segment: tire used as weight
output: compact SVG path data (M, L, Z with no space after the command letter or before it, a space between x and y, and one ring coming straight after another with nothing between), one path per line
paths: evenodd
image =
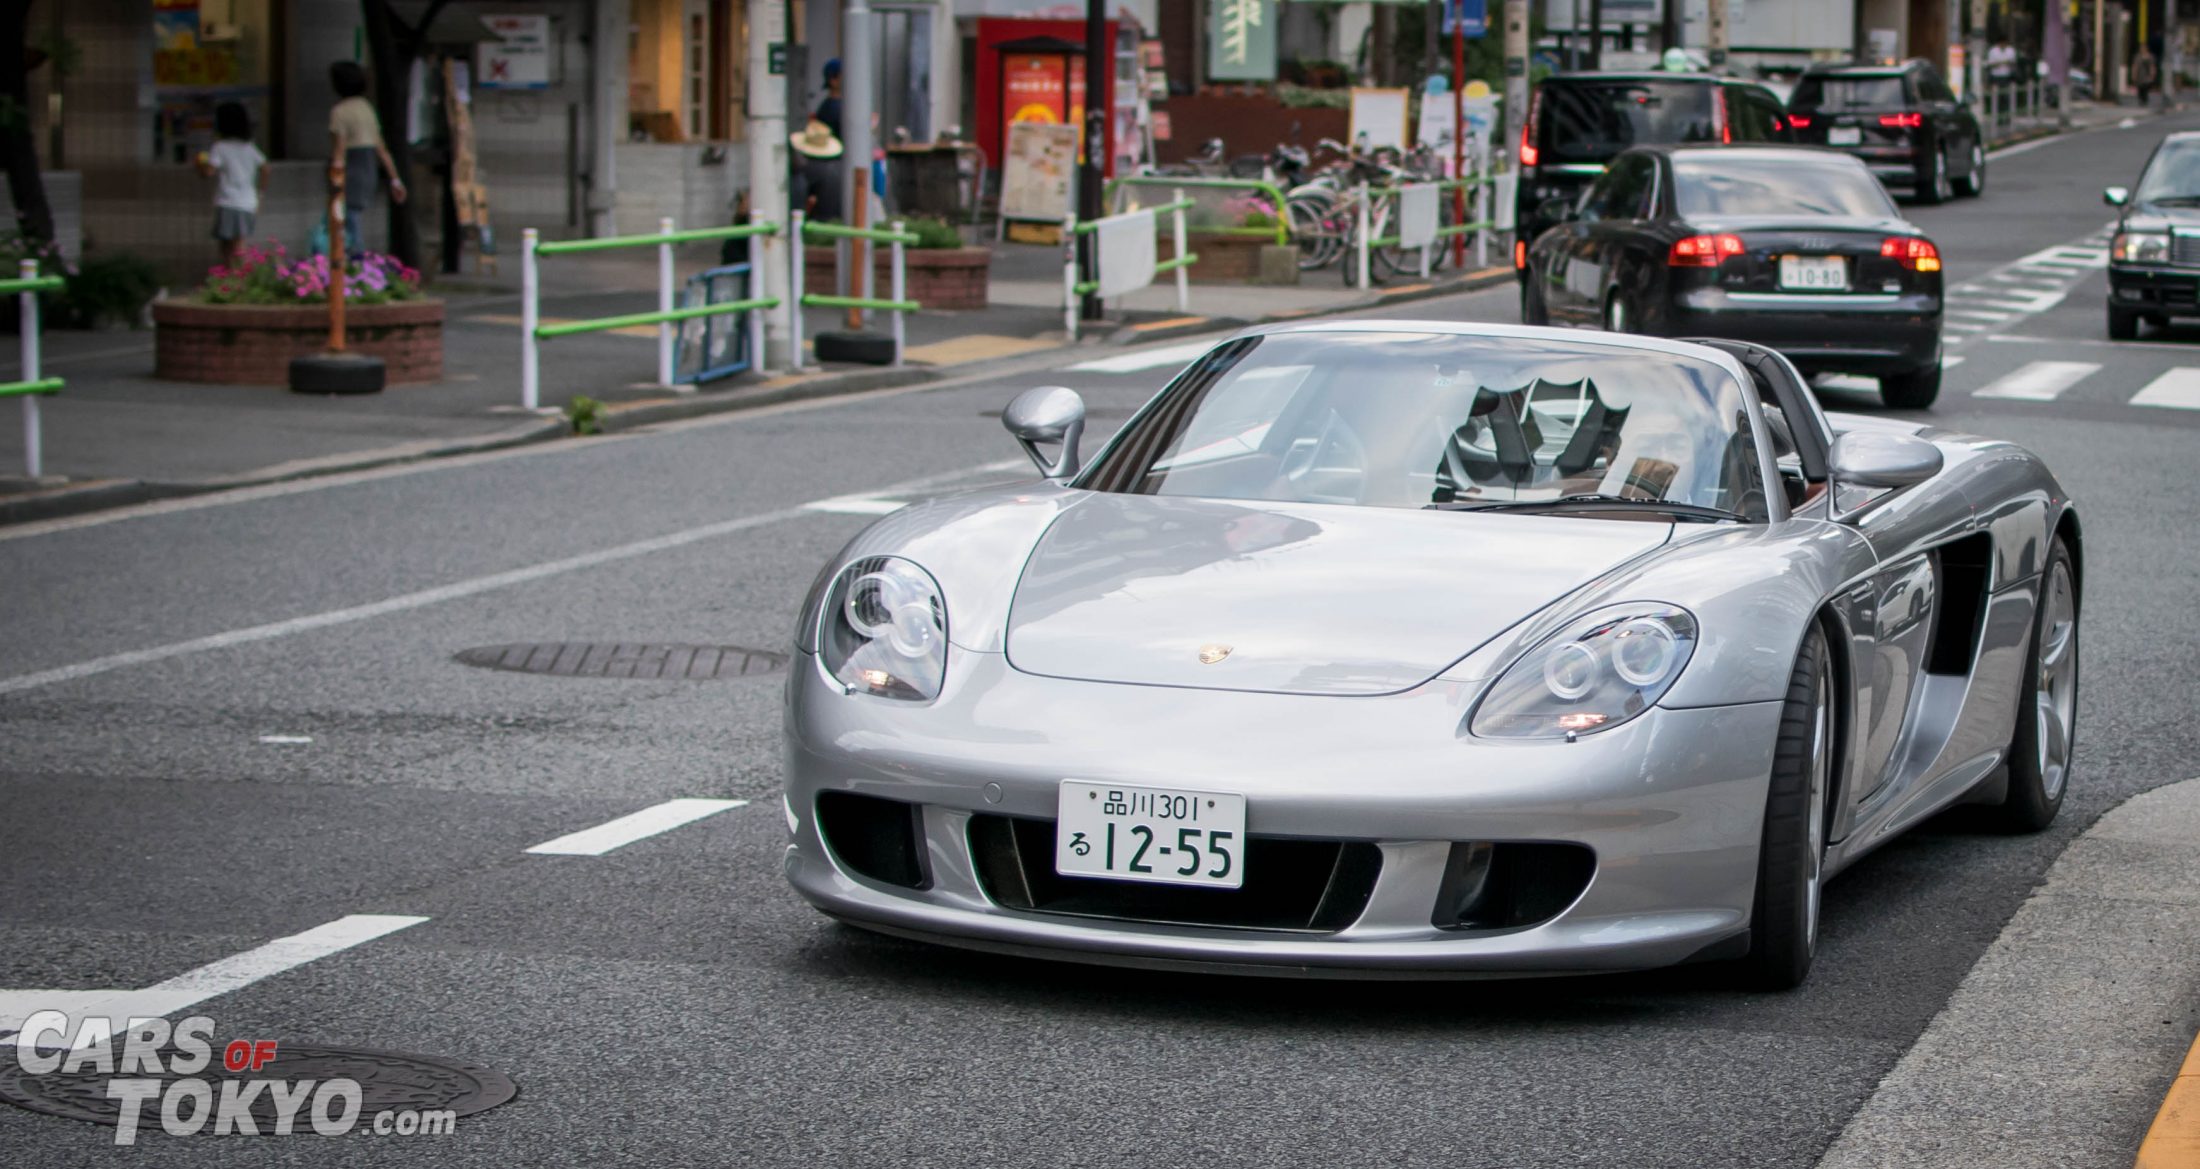
M894 358L893 341L891 335L848 331L825 331L814 335L814 356L821 362L836 362L878 365L891 365Z
M289 368L289 387L293 392L315 394L363 394L380 392L385 388L386 366L381 358L346 352L329 352L292 358Z

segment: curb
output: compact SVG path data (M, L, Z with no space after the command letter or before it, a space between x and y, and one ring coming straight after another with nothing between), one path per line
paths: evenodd
M2192 1169L2200 1164L2200 1039L2196 1039L2138 1150L2135 1169Z

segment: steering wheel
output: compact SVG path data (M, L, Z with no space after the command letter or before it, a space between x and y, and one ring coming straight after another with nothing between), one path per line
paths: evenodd
M1367 457L1364 444L1342 418L1332 409L1317 434L1295 439L1284 453L1280 474L1300 502L1360 504L1365 494Z

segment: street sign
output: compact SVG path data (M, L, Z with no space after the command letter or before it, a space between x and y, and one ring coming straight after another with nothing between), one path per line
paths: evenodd
M1487 0L1446 0L1441 28L1442 35L1449 37L1460 31L1466 38L1475 39L1483 37L1487 31Z
M787 45L783 42L775 42L768 45L767 58L768 74L773 75L785 75L787 71Z

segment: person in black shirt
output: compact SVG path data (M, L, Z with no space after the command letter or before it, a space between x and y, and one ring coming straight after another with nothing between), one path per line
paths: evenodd
M834 58L827 61L822 70L827 93L814 115L817 120L825 124L835 138L840 137L842 132L842 65L840 59Z
M837 222L843 218L840 167L844 146L820 118L812 118L803 131L789 136L795 164L790 193L792 205L803 210L809 220L822 222Z

